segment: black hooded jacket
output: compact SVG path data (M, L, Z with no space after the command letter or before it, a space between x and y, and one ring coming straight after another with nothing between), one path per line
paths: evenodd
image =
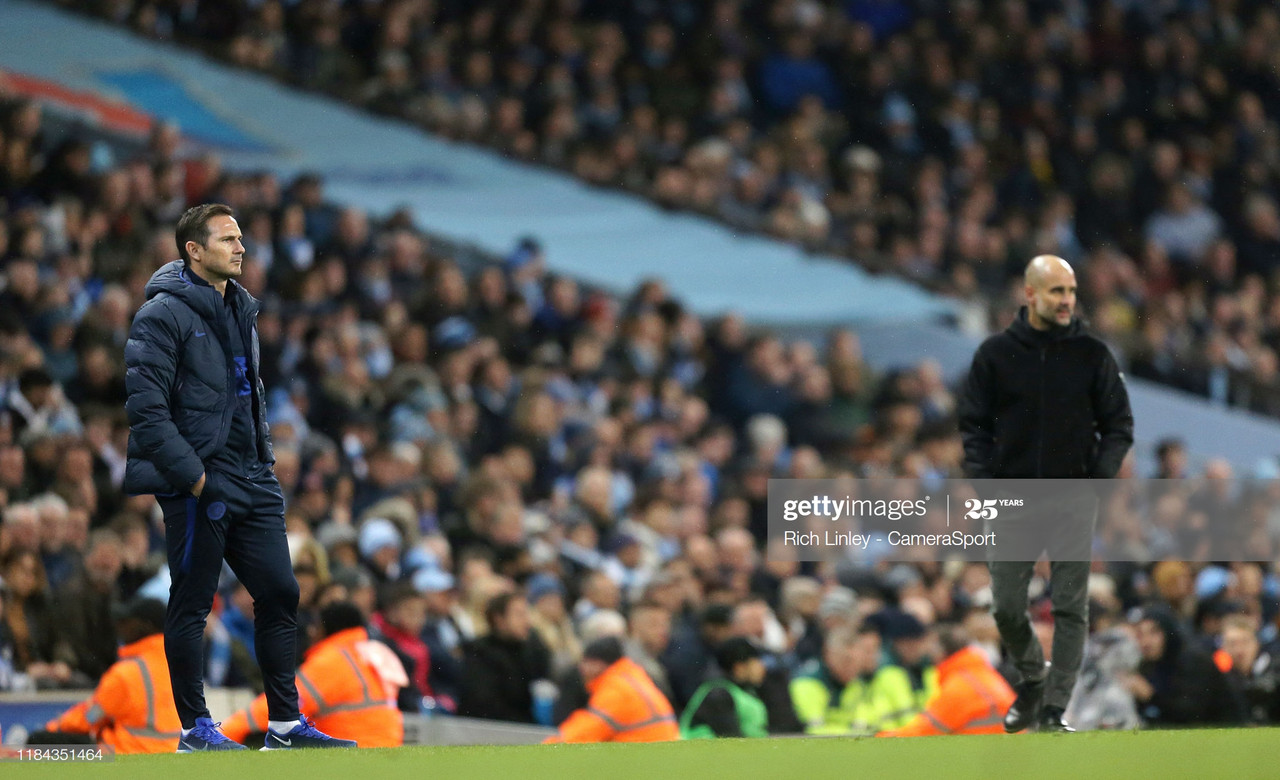
M986 339L976 352L960 403L960 427L964 442L966 475L973 478L1114 478L1133 440L1133 419L1122 375L1106 344L1086 332L1077 318L1066 326L1040 332L1029 325L1025 306L1007 329Z
M125 348L127 405L130 428L124 489L128 494L188 495L205 470L205 461L225 448L237 402L236 362L232 353L223 296L202 280L193 280L181 259L160 267L145 287L147 299L134 318ZM274 462L265 414L265 392L258 373L259 353L256 320L260 303L234 280L229 280L228 295L234 296L241 342L248 347L248 368L258 459L265 463Z
M1165 636L1163 655L1157 660L1142 660L1137 671L1152 685L1153 695L1148 701L1139 704L1139 712L1149 726L1183 726L1195 724L1236 724L1244 721L1243 702L1214 663L1212 657L1187 638L1176 618L1166 609L1158 607L1145 610L1142 617L1152 620Z

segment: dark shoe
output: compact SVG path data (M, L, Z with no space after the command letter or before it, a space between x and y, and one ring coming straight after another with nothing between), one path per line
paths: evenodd
M1039 719L1039 726L1038 730L1043 733L1075 733L1076 730L1067 723L1064 719L1064 709L1056 707L1045 707L1043 710Z
M211 751L245 750L246 747L226 737L219 729L220 723L216 723L208 718L197 718L195 725L187 735L179 738L177 753L187 753Z
M1030 727L1040 714L1040 708L1045 687L1045 678L1033 681L1025 680L1019 683L1015 688L1017 696L1014 702L1010 707L1003 720L1004 731L1011 734L1022 731Z
M336 739L316 729L313 722L303 715L299 724L286 733L281 734L269 729L265 737L263 751L284 750L307 748L357 748L357 742L350 740Z

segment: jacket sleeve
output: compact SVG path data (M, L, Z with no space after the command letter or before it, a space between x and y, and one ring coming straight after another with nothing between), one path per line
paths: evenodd
M872 725L878 730L889 729L901 726L911 720L918 710L910 679L905 670L896 666L885 666L877 675L874 681L876 688L876 714L879 722Z
M717 737L726 738L742 737L741 725L732 695L722 687L715 687L707 693L691 717L691 725L708 725Z
M178 368L181 337L176 321L164 305L154 304L142 308L134 319L125 349L127 399L126 404L131 436L165 479L180 493L189 493L204 472L204 465L193 448L180 434L174 422L170 399L175 387Z
M820 681L806 678L798 678L791 682L791 693L795 711L805 728L805 732L812 735L847 734L849 730L847 726L837 723L828 725L827 720L830 697L825 687Z
M92 696L48 723L45 728L50 731L85 734L95 734L104 726L119 719L134 697L130 691L140 689L141 685L131 686L126 678L129 673L123 665L115 665L104 674Z
M614 735L614 730L605 719L591 709L587 708L574 711L561 725L556 735L549 737L544 743L597 743L609 741Z
M1097 429L1100 438L1091 477L1105 479L1114 478L1119 471L1122 463L1134 440L1134 423L1126 386L1118 366L1109 349L1103 349L1103 357L1093 387L1093 404Z
M959 402L959 426L963 441L964 453L963 471L968 478L992 478L991 463L995 448L992 396L995 388L994 371L983 344L975 353Z
M46 724L45 731L81 734L91 734L92 728L87 718L87 713L94 699L90 698L81 702Z
M878 736L927 736L951 734L962 731L974 718L975 701L981 701L976 692L966 686L960 685L953 681L942 687L926 709L916 715L902 727L889 731L883 732Z
M882 732L876 735L882 737L900 737L933 736L945 734L950 732L941 730L931 712L925 711L914 716L912 720L900 728Z

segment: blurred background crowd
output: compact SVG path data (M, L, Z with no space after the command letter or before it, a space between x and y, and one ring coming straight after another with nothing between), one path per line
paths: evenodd
M964 327L980 333L1008 314L1026 258L1044 251L1065 257L1080 274L1084 311L1099 331L1131 360L1130 371L1229 404L1277 416L1280 324L1275 272L1280 265L1280 11L1266 0L843 0L656 0L626 4L597 0L398 0L394 2L141 0L60 0L153 37L180 41L235 64L384 113L401 116L441 136L492 147L514 158L561 168L592 184L641 193L672 209L692 210L881 271L898 273L964 301Z
M552 273L534 236L495 258L422 234L404 212L379 221L326 197L322 177L224 171L215 155L186 156L176 127L157 125L144 149L86 139L51 123L36 104L6 99L0 107L0 371L4 405L0 420L0 688L89 687L116 657L110 605L138 594L167 597L161 521L154 499L121 494L125 446L123 343L151 272L174 257L173 223L186 206L215 200L236 208L248 251L241 281L259 299L262 366L295 572L301 585L303 645L313 640L320 607L351 599L411 670L401 707L519 721L546 720L545 700L559 690L558 718L581 691L573 667L585 643L616 635L680 709L716 667L714 649L731 636L757 640L775 682L818 668L843 684L901 666L921 687L938 655L937 626L955 624L1001 663L983 564L798 563L765 542L767 479L876 475L960 476L954 393L932 362L877 374L863 360L855 333L838 329L819 346L750 328L737 316L702 322L654 279L617 298ZM1034 251L1055 251L1078 265L1086 310L1139 374L1162 378L1226 403L1262 404L1276 388L1271 267L1277 255L1275 92L1280 15L1262 3L954 2L634 2L623 15L595 2L116 2L74 3L156 36L199 41L236 62L385 111L408 111L431 130L572 170L596 184L623 186L935 285L971 303L969 327L983 331L1011 313L1013 277ZM1280 592L1272 555L1252 564L1099 563L1090 584L1093 633L1074 722L1083 727L1274 721L1280 714L1277 626ZM228 576L208 624L205 680L214 685L260 687L253 651L252 598ZM1161 445L1158 477L1193 478L1179 443ZM1033 583L1037 632L1051 641L1046 570ZM776 731L804 729L785 697L769 700Z

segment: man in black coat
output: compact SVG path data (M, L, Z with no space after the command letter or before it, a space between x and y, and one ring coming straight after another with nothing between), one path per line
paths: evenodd
M1127 392L1116 362L1104 342L1088 334L1074 314L1077 286L1072 267L1059 257L1044 255L1032 259L1025 272L1026 305L1008 329L987 339L976 351L961 401L960 426L964 441L966 475L971 478L1030 479L1113 479L1133 441L1133 422ZM1058 497L1049 510L1039 506L1033 523L1000 509L1001 523L1010 518L1023 529L1051 529L1053 538L1043 541L1058 553L1052 563L1050 584L1055 622L1052 669L1048 671L1028 614L1028 587L1035 561L990 560L995 616L1003 642L1022 678L1004 724L1006 731L1017 732L1038 722L1041 730L1071 730L1062 719L1082 662L1087 629L1087 581L1097 501L1090 491L1072 490ZM1016 525L1006 525L1001 531L1018 532Z
M1240 724L1245 718L1243 702L1207 651L1201 649L1188 638L1186 629L1166 606L1145 608L1134 626L1141 657L1137 675L1127 678L1127 686L1134 697L1144 722L1151 727Z
M353 742L330 739L301 718L294 678L299 587L293 575L285 531L283 494L272 468L274 462L266 420L265 390L258 374L259 354L256 324L259 302L234 280L241 275L244 252L240 230L229 206L207 203L184 212L175 229L180 258L159 268L145 287L147 299L134 318L125 348L127 403L130 431L124 490L131 494L155 494L164 513L167 551L172 583L164 628L166 655L182 732L178 752L245 749L222 734L211 719L203 695L203 635L224 559L254 598L255 652L263 674L269 710L268 748L355 746Z
M520 594L501 594L490 600L485 609L485 617L490 632L464 646L464 666L458 714L462 716L526 723L534 723L532 683L549 677L550 655L532 631L527 601Z

